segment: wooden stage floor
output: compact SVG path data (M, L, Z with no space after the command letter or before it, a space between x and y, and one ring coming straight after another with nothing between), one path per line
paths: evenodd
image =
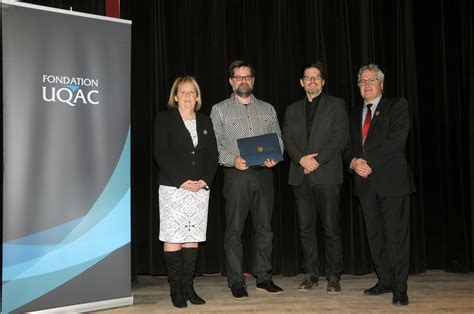
M429 313L438 312L474 313L474 273L453 274L438 270L430 270L425 273L409 277L409 291L410 305L402 307L396 307L391 304L392 294L385 294L381 296L364 296L363 290L372 286L376 281L375 274L370 274L361 276L343 275L341 282L343 292L339 295L328 295L325 290L327 282L320 280L320 286L314 288L309 292L299 292L296 288L303 276L287 277L280 275L274 276L274 282L285 290L283 294L273 295L255 290L255 279L247 278L248 291L251 297L243 301L234 300L227 286L226 277L211 275L200 276L195 279L195 291L208 302L204 305L188 305L187 309L177 309L172 306L169 296L169 290L166 277L139 276L139 283L132 288L134 297L134 306L99 311L95 313L162 313L177 312L204 313L288 313L292 312L301 313L315 313L319 312L344 313L419 312Z

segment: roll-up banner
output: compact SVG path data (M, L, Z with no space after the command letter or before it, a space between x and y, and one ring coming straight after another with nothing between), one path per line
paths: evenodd
M82 312L133 303L130 282L130 60L131 22L10 1L1 1L2 18L3 136L3 200L2 285L2 313L39 311Z

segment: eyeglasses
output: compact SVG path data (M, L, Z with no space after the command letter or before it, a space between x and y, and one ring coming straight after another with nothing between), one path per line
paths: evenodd
M358 81L358 85L359 87L363 87L367 85L374 85L378 80L379 82L379 78L370 78L372 79L362 80Z
M244 81L250 81L255 77L248 75L250 76L237 76L231 77L234 79L239 82Z
M309 76L305 75L304 77L303 75L303 80L307 82L309 82L313 80L316 81L318 81L322 80L322 76L321 75L313 76Z

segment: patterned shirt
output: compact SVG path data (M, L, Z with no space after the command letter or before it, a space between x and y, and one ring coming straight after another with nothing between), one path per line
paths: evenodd
M211 117L217 141L219 156L219 164L229 167L233 167L236 156L240 155L236 139L273 133L277 134L282 152L283 152L283 142L281 138L281 132L276 113L272 105L266 102L257 99L251 94L251 101L248 105L240 104L233 93L229 98L213 106L210 117Z

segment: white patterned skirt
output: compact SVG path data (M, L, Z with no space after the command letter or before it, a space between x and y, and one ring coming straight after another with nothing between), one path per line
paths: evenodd
M192 192L181 188L159 185L160 228L159 239L164 242L173 243L202 242L206 240L206 234L208 215L208 208L210 191L202 189L197 192Z

